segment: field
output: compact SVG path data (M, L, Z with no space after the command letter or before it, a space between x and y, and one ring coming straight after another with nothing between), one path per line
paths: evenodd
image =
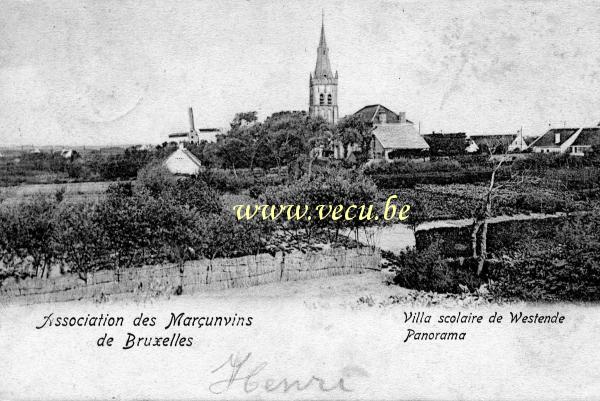
M56 194L64 191L64 200L71 203L75 203L90 200L95 200L102 197L111 182L84 182L80 183L48 184L38 184L22 185L7 187L0 187L0 201L4 204L13 204L22 200L26 200L37 195L55 196Z

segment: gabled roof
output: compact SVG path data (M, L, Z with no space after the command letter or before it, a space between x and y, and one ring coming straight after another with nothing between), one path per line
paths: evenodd
M594 127L592 128L583 128L574 142L571 146L595 146L600 145L600 127Z
M580 129L578 128L553 128L555 129L550 129L543 135L533 142L530 146L537 147L548 147L552 148L559 147L566 141L574 134ZM555 138L556 134L560 134L559 143L556 143Z
M164 163L167 163L169 159L182 155L189 159L191 161L196 165L199 167L202 167L201 161L197 158L194 154L184 147L180 146L175 152L171 153L167 158Z
M183 148L180 150L195 164L199 167L201 167L201 161L191 152L187 149Z
M372 133L385 149L429 149L429 146L426 142L416 131L413 125L409 123L397 124L380 124L376 125Z
M366 121L373 121L376 116L382 111L386 111L394 115L397 122L400 118L399 114L394 112L390 109L380 104L369 105L365 106L353 114L356 115L360 115ZM412 124L412 121L406 119L406 122ZM388 121L389 124L392 121Z

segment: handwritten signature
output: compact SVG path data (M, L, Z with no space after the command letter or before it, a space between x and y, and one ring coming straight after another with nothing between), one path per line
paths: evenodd
M325 392L330 392L336 390L344 392L349 392L353 391L347 388L343 378L340 378L334 385L328 385L325 380L313 375L307 380L303 382L299 380L291 380L287 378L277 379L270 378L262 379L258 377L261 372L269 363L263 362L256 364L249 362L253 353L248 353L242 358L231 354L225 362L211 372L212 374L221 373L226 373L226 378L216 381L209 385L209 391L215 394L222 394L229 390L236 385L240 385L245 393L251 393L261 389L270 392L280 391L287 393L293 389L296 391L301 392L311 388Z

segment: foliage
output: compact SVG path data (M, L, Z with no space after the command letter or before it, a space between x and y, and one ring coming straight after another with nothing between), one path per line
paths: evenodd
M344 146L344 151L347 153L348 145L353 144L359 144L361 149L358 155L358 162L363 163L367 161L370 151L373 127L372 123L363 119L362 116L356 115L351 115L342 119L335 128L335 136ZM344 159L349 155L343 154Z
M597 214L564 221L543 237L538 235L526 235L521 238L518 246L514 246L488 274L493 283L489 290L498 297L519 299L533 301L579 301L596 302L600 300L600 218Z
M52 245L52 235L55 223L54 216L56 209L57 203L48 197L36 196L31 199L9 207L0 209L0 252L4 266L10 273L22 277L43 275L48 272L54 253ZM28 258L31 263L25 263Z
M333 206L342 205L345 211L351 205L363 205L368 206L374 204L377 199L377 192L374 183L360 172L356 171L326 168L317 171L311 179L305 177L285 187L275 187L267 189L263 199L267 205L299 205L302 209L307 206L307 217L299 220L290 220L282 218L278 221L281 227L287 230L293 230L296 236L303 235L309 240L315 234L333 229L336 239L340 229L345 228L356 229L373 223L366 220L361 221L357 219L347 221L343 219L335 220L330 217L320 220L316 206L321 205L326 205L323 213L327 213L329 205Z
M471 252L468 247L469 237L469 228L436 230L438 235L432 235L434 230L428 230L425 236L417 236L417 248L395 255L386 255L394 266L396 284L409 288L431 291L448 292L461 292L466 287L472 292L486 282L491 295L498 299L516 299L530 301L576 301L597 302L600 298L600 216L596 213L571 218L508 222L491 225L489 241L490 260L485 263L484 276L478 279L474 271L476 260L465 256Z
M386 255L393 263L395 272L394 283L403 287L420 290L448 293L462 293L461 285L472 291L478 289L483 282L473 272L474 263L461 263L457 261L451 261L442 258L438 244L433 242L427 249L420 251L412 248L397 255L390 254Z
M63 271L65 265L72 273L77 273L82 280L87 281L88 273L107 267L105 264L110 250L108 246L108 234L99 223L102 217L96 205L92 204L82 205L62 205L56 216L56 224L53 239L57 257Z

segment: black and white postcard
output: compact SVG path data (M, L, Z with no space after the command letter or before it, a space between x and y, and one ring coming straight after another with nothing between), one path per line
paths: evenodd
M0 400L511 400L600 399L600 1L441 1L109 0L0 0Z

